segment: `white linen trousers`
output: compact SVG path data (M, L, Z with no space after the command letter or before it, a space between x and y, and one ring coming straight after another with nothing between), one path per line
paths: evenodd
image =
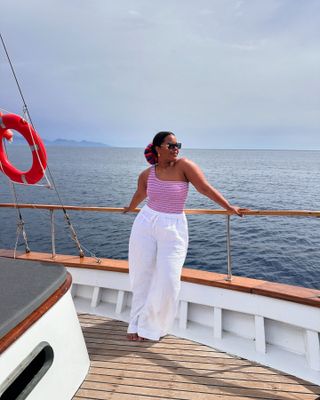
M138 214L133 224L129 242L129 272L131 287L133 294L128 333L136 333L140 336L152 340L156 340L168 333L177 313L179 295L181 283L181 270L186 257L188 245L188 228L185 213L177 214L158 212L145 205Z

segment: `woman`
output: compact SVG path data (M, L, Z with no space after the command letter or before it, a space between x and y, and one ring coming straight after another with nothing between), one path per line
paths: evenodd
M127 337L130 340L158 340L167 333L175 317L177 311L181 270L185 260L188 244L188 234L187 221L183 211L188 192L188 186L189 182L202 194L208 197L231 213L241 216L241 209L231 205L218 191L209 184L198 166L193 162L185 158L178 158L179 150L181 146L172 132L159 132L145 151L145 155L149 163L154 164L141 173L138 180L138 186L128 207L124 207L124 212L133 211L148 196L147 204L141 210L134 221L129 242L129 274L133 294L131 311Z

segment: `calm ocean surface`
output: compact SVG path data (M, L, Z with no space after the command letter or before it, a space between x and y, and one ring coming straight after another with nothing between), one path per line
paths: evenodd
M320 151L213 150L187 150L181 150L181 156L186 156L199 164L210 182L234 205L255 209L274 209L319 210ZM233 274L320 289L320 219L291 217L231 217ZM49 166L64 204L69 205L121 207L128 204L135 189L138 173L147 167L142 149L48 147ZM134 214L113 214L69 212L81 242L86 248L100 257L126 259L130 231ZM185 265L191 268L227 273L226 246L226 216L188 216L190 239L188 255ZM45 211L22 210L31 250L51 252L49 212ZM19 202L59 204L55 191L41 187L15 185ZM1 226L0 239L0 248L14 248L16 237L16 210L0 209ZM56 213L56 247L58 253L78 254L70 237L61 213ZM31 162L30 151L23 146L10 146L8 150L11 159L19 169L29 169ZM186 208L219 208L213 202L199 194L191 185ZM0 202L12 202L12 192L5 176L0 174ZM21 237L18 248L23 250Z

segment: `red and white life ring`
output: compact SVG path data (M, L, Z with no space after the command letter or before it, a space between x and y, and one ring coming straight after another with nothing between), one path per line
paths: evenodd
M0 168L4 174L6 174L13 182L33 184L37 183L44 175L47 164L47 156L45 147L40 137L29 123L19 116L14 114L8 114L2 115L0 112ZM11 129L18 131L27 141L31 149L33 162L31 168L27 171L21 171L11 164L7 157L2 138L10 140L12 137Z

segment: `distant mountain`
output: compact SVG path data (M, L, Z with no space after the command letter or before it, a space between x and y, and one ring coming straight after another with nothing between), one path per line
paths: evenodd
M70 140L58 138L53 141L44 140L46 141L44 141L46 145L66 146L88 147L112 147L108 145L103 143L98 142L94 142L83 140L82 141Z
M103 143L90 141L83 140L81 141L58 138L58 139L53 140L43 139L44 144L47 146L62 146L69 147L67 146L74 147L112 147L108 145ZM25 144L26 142L24 138L22 136L14 135L13 141L12 144L17 145Z

